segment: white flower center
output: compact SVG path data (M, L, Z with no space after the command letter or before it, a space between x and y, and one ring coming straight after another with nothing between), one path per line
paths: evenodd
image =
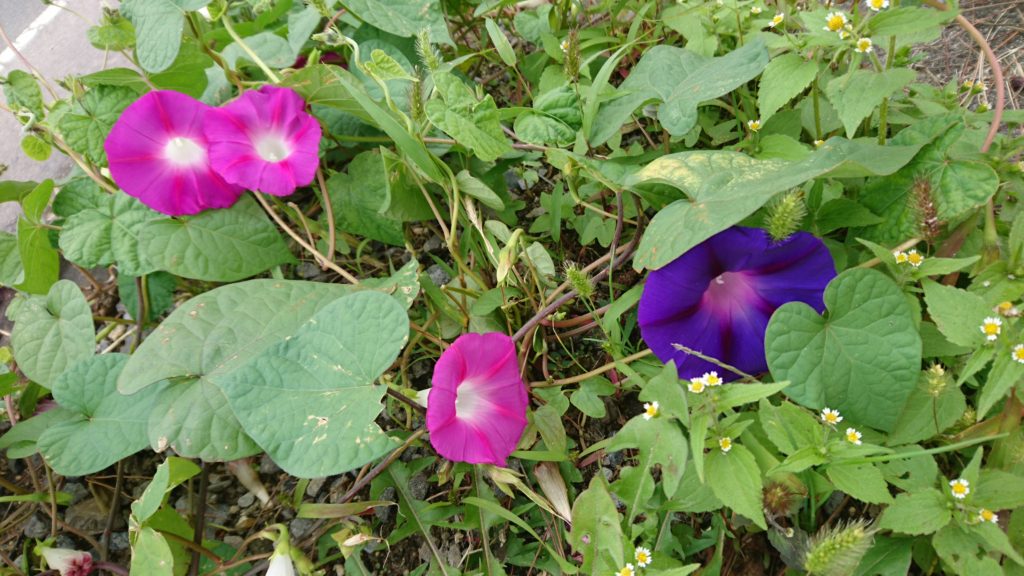
M256 150L261 159L267 162L279 162L286 159L290 155L292 151L284 138L278 135L268 134L257 139L255 143Z
M482 391L471 381L465 381L460 384L456 390L456 417L461 420L472 420L479 416L480 411L486 404Z
M174 137L167 142L164 148L164 156L168 161L177 166L193 166L201 164L205 161L206 153L204 148L192 139L184 137Z

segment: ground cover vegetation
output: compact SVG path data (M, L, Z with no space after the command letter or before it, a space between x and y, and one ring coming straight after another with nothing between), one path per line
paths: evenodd
M679 0L123 0L88 31L95 48L122 53L135 64L57 80L13 70L2 81L8 109L23 123L22 149L34 159L65 153L78 168L62 182L0 181L0 198L23 206L16 234L0 234L0 283L18 292L5 313L13 324L0 375L5 414L1 479L2 574L569 574L635 576L798 574L853 576L1024 574L1024 323L1024 239L1021 113L1006 108L1002 71L986 41L954 5L888 0L845 3ZM964 27L979 44L990 81L919 82L914 49L951 26ZM22 524L43 517L42 533L26 536Z

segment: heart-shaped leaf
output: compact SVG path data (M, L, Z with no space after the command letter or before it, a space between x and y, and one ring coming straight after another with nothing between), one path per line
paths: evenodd
M395 445L374 422L382 407L380 401L387 388L374 382L392 363L405 344L408 334L408 317L403 306L385 294L367 291L350 295L332 302L306 321L291 337L272 346L226 378L221 384L235 413L245 428L278 465L292 475L309 478L326 476L352 470L388 452Z
M72 414L46 429L38 440L39 451L56 472L66 476L81 476L99 471L148 446L146 427L156 387L150 388L131 396L119 394L116 385L117 379L128 360L128 356L121 354L107 354L90 358L73 366L54 381L52 391L55 400Z
M93 209L86 209L71 215L63 225L60 236L60 247L67 259L86 268L116 264L120 273L136 276L150 273L155 269L140 251L139 234L157 220L163 219L161 215L147 208L137 200L125 194L102 196L103 207Z
M888 431L893 429L907 399L916 385L921 359L921 342L910 307L902 291L882 273L866 269L851 269L837 276L825 289L824 300L828 311L823 318L804 303L791 302L779 308L771 318L765 336L767 361L774 377L794 383L783 392L798 403L816 409L827 407L839 410L852 421Z
M52 286L46 296L29 296L20 302L14 312L13 320L15 324L11 337L15 358L21 371L28 377L41 385L49 387L58 376L74 364L93 355L95 345L91 310L78 286L71 281L61 280Z

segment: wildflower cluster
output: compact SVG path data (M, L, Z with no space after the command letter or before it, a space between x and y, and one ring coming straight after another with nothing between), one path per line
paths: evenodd
M693 393L697 394L701 394L709 387L714 387L721 386L725 381L718 375L717 371L704 372L705 373L699 377L691 378L688 384L688 390Z
M614 576L637 576L638 573L637 568L644 569L648 567L653 560L653 555L649 548L638 546L634 552L634 562L628 563L616 572Z
M897 264L908 264L915 268L919 268L924 261L924 256L915 249L912 249L908 251L894 251L893 255Z

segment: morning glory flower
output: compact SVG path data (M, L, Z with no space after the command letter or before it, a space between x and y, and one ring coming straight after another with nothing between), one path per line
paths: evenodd
M253 190L277 196L291 195L297 187L308 185L313 181L319 161L318 156L321 128L316 119L305 111L305 103L299 94L288 88L264 86L257 91L248 91L221 108L216 109L209 115L204 131L210 142L210 163L227 182Z
M749 373L767 371L763 336L773 311L789 301L804 302L820 313L824 308L823 289L836 274L832 258L821 240L804 232L798 232L783 241L775 242L761 229L733 227L710 238L662 268L649 273L639 305L638 318L642 338L662 362L675 361L680 377L688 380L720 368L677 348L676 343ZM725 371L722 380L734 380L738 375Z
M485 463L505 467L507 458L515 448L526 425L527 390L519 371L515 346L511 338L501 333L471 334L460 335L441 356L435 366L427 407L426 421L431 443L440 455L450 460L472 463Z
M283 552L275 551L270 560L265 576L296 576L295 567L287 551Z
M50 569L57 570L61 576L86 576L93 571L93 560L91 555L87 552L70 549L42 547L40 552Z
M169 90L148 92L125 109L113 126L104 143L112 178L121 189L154 210L172 216L195 214L207 209L229 207L237 201L244 189L227 182L211 168L209 160L209 143L202 130L212 108L187 95Z

